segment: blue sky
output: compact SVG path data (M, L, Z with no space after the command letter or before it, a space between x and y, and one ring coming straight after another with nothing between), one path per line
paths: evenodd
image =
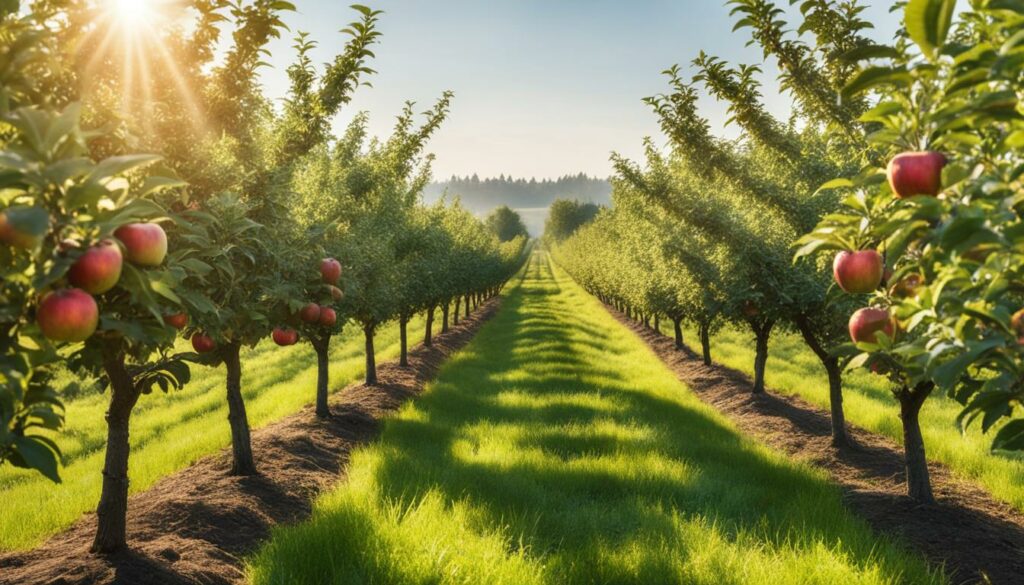
M640 99L666 88L659 72L676 62L686 64L702 49L732 62L759 63L763 58L757 48L745 46L749 36L745 31L731 32L734 21L722 0L642 0L630 2L603 0L379 0L365 3L384 11L379 28L383 34L377 47L372 88L361 88L336 124L342 126L359 110L370 111L372 132L386 136L405 99L425 106L448 88L456 93L451 116L428 149L436 155L435 177L477 172L482 176L505 174L538 178L578 172L604 176L610 173L609 154L613 150L636 157L643 135L658 136L654 118ZM344 1L297 0L298 11L284 18L292 31L307 31L319 44L313 60L323 64L339 51L343 38L337 31L357 14ZM294 56L291 37L274 42L262 79L271 97L283 97L288 86L284 71ZM873 0L866 16L877 26L872 36L888 40L897 26L896 16L888 14L889 1ZM785 117L791 100L776 90L775 69L766 63L763 89L771 110ZM736 130L723 128L724 108L713 100L704 99L704 112L720 134L734 137ZM776 0L788 8L789 0Z

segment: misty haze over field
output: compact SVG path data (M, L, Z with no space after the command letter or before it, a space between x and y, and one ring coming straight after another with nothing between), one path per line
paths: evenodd
M502 175L497 178L480 178L476 175L465 177L454 176L445 181L431 183L424 191L424 199L427 204L433 204L447 192L449 198L459 197L464 207L482 217L500 205L507 205L519 213L532 236L541 236L550 204L557 199L567 199L604 205L610 205L611 185L606 179L591 177L581 173L576 175L566 175L557 179L528 179L508 177Z

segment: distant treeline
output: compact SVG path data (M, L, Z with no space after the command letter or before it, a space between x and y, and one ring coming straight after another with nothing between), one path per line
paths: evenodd
M545 208L558 198L603 204L610 204L611 187L607 179L595 178L582 173L576 175L568 175L554 179L528 179L507 177L502 175L497 178L480 178L475 174L468 177L453 176L447 181L431 183L424 191L425 202L432 203L442 196L446 189L450 197L459 196L464 206L473 212L484 214L503 204L515 209L528 208Z

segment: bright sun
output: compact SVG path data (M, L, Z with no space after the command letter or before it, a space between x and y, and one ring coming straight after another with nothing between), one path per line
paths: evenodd
M156 0L108 0L108 10L113 20L119 24L126 32L137 33L151 25L153 20L158 16L155 4Z

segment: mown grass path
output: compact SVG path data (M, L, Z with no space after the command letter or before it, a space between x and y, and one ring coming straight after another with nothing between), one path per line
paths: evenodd
M839 490L820 472L790 460L740 435L725 418L701 402L634 336L630 334L574 283L553 273L546 256L536 254L521 285L508 292L501 311L444 369L423 395L386 423L380 441L352 455L348 481L320 498L309 522L277 530L268 545L250 561L249 576L256 583L937 583L945 578L929 571L920 559L872 532L842 506Z

